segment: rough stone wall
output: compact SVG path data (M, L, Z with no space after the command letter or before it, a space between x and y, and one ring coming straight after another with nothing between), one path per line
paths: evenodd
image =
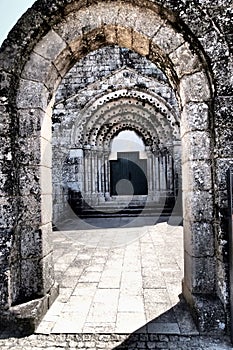
M117 46L108 46L100 49L94 52L89 54L75 64L66 75L60 85L57 91L55 104L59 103L59 101L66 100L70 97L76 95L81 90L85 88L86 86L104 78L116 71L124 67L130 68L145 76L150 77L163 82L168 85L167 79L160 69L157 68L156 65L146 59L146 58L131 50ZM135 84L140 85L140 81L136 81ZM53 112L56 116L56 107ZM113 85L112 87L113 91L115 88Z
M210 302L210 308L200 303L197 319L200 324L208 323L208 317L213 319L213 304L207 296L218 296L226 309L228 305L229 288L228 277L228 236L226 216L227 202L226 172L232 165L232 67L232 0L177 1L165 0L150 1L145 0L127 1L104 1L103 6L99 8L100 18L91 10L97 1L73 0L38 0L35 4L18 23L3 45L0 52L1 72L0 86L1 118L1 195L1 221L0 225L1 263L0 279L1 289L1 311L6 310L18 299L23 288L27 286L26 276L31 270L35 271L33 279L41 284L41 272L47 275L46 264L39 266L36 264L44 254L36 252L26 259L27 268L19 268L21 259L21 235L26 222L30 225L28 230L31 241L41 223L41 207L45 207L44 200L50 201L51 194L41 196L41 189L38 151L41 147L38 136L47 107L61 79L71 66L88 52L111 43L131 48L157 62L164 71L180 98L183 115L189 115L189 131L183 138L183 143L192 157L194 149L199 157L195 160L197 170L207 168L208 177L202 177L208 181L202 184L195 168L185 169L191 171L188 184L189 188L184 204L188 214L193 213L184 232L191 233L187 243L194 239L187 254L186 269L186 282L191 286L190 293L200 296L204 294ZM74 22L66 20L66 16L81 9L87 8L88 14L84 11ZM211 244L209 253L201 242L208 242L211 238ZM121 7L111 15L111 10L117 3ZM83 28L72 27L73 23L83 23ZM149 16L143 16L148 7L151 11ZM109 25L97 21L103 17ZM44 294L46 289L41 288L39 293ZM203 219L205 224L210 229L204 230ZM31 297L39 292L34 290ZM201 307L206 313L201 314ZM110 3L111 7L104 9ZM194 226L199 226L197 232Z

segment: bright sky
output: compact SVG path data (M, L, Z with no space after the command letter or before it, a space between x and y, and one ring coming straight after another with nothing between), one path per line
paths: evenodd
M145 150L145 146L141 138L133 131L126 130L119 133L118 136L113 139L111 147L112 152L116 152L133 151L141 151Z
M4 40L9 32L15 24L17 21L22 15L35 1L36 0L0 0L0 46Z

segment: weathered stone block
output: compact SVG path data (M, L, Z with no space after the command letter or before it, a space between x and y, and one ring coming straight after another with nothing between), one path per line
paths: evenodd
M41 207L40 209L41 203L41 196L31 194L29 195L19 197L18 202L18 214L21 222L34 222L35 226L40 224L41 220Z
M9 136L5 135L0 137L0 150L1 148L0 160L5 161L3 162L8 162L10 163L12 159L12 149L11 138Z
M180 78L185 75L191 74L201 70L202 65L198 56L192 52L188 44L186 43L179 47L169 55L170 58L174 65L174 68L176 72L178 77Z
M127 48L132 48L132 30L127 28L119 27L117 27L117 41L118 45Z
M14 174L12 170L11 165L6 162L3 161L5 160L1 160L0 163L0 196L4 197L8 197L14 196L17 192L18 189L16 184L14 182Z
M45 111L47 107L48 103L49 96L49 92L45 86L41 83L32 81L24 80L21 79L20 82L17 98L17 105L19 109L22 108L40 108Z
M61 21L57 25L53 26L54 31L61 37L63 41L69 43L74 41L79 37L86 33L91 31L101 26L101 22L100 17L96 16L96 14L92 10L88 11L88 10L83 9L78 12L71 13L65 17L65 20Z
M191 160L206 160L206 161L212 158L211 138L209 133L205 131L191 131L193 132L186 133L182 138L182 162L184 163Z
M149 42L148 38L147 38L136 32L133 32L133 41L132 45L133 49L134 50L140 54L144 56L148 55L149 53Z
M0 197L0 229L12 229L15 224L17 215L17 208L19 204L18 200L14 198L10 197Z
M209 256L210 257L214 256L214 238L213 227L211 223L207 223L203 221L199 222L192 222L185 220L183 224L184 230L184 248L187 253L191 256L198 258L199 257L205 257Z
M232 169L233 171L233 161L232 159L224 158L219 158L217 159L216 160L216 170L215 168L216 174L217 186L220 191L222 190L226 190L227 188L227 174L229 169Z
M212 177L212 166L210 161L200 161L196 160L198 161L189 161L183 164L182 171L182 184L183 190L187 191L198 190L210 190L213 188Z
M137 17L134 25L134 29L140 33L144 34L147 37L152 38L157 32L160 27L163 23L163 20L154 12L150 10L146 9L143 12L141 7L138 11Z
M19 194L23 196L33 195L35 198L39 198L40 194L40 167L38 166L29 166L31 167L25 166L21 166L18 170L18 179L19 181L18 186Z
M181 119L181 136L182 136L187 132L198 130L208 130L210 126L210 122L209 109L208 105L204 103L193 102L189 102L191 103L186 104L183 109Z
M43 295L43 282L42 273L43 275L40 259L24 259L20 261L21 269L21 275L20 296L21 302L25 302L29 300Z
M221 336L225 333L225 329L226 323L225 325L226 320L223 306L219 298L214 295L210 294L192 294L185 284L183 284L183 294L185 298L189 305L191 312L199 331L201 334L205 333L216 336L216 335Z
M204 72L198 72L191 75L182 77L181 79L180 86L180 95L182 102L183 107L186 104L191 101L196 102L198 102L209 101L211 96L210 91L209 83L207 78Z
M51 91L53 91L55 86L57 85L57 81L59 81L59 76L58 72L52 63L38 54L36 53L32 53L24 68L24 70L22 74L22 78L29 80L37 81L42 83Z
M83 55L87 53L87 49L85 41L84 42L83 37L79 36L69 44L72 54L70 57L72 58L73 57L76 59L74 60L78 60L83 57ZM67 66L68 68L68 65Z
M115 44L117 42L116 27L117 26L111 25L106 25L108 26L104 26L104 33L106 40L107 43L110 44Z
M52 229L51 224L41 226L41 227L36 230L36 227L33 227L32 223L22 223L22 227L18 229L20 231L21 243L21 255L23 259L37 258L41 258L49 254L52 250L52 242L51 237Z
M184 43L184 39L182 35L179 33L174 31L174 30L171 26L167 25L161 27L156 34L152 39L152 42L156 44L159 48L167 54L169 54L175 50L183 43Z
M137 19L137 10L135 11L131 4L127 4L127 5L123 7L118 5L118 12L117 16L115 20L116 21L116 25L121 27L134 28L136 19Z
M41 156L40 151L40 144L39 139L37 135L33 136L29 135L28 137L21 137L17 139L16 138L17 156L17 162L25 166L26 165L39 165Z
M71 43L70 46L70 47L62 51L58 57L53 61L53 63L57 69L60 75L60 77L64 77L71 67L71 63L74 59L74 56L71 50L75 51ZM58 86L60 82L60 78L58 76L57 82L57 86ZM56 89L56 86L55 87Z
M211 223L214 217L213 206L213 197L211 192L209 191L198 191L188 192L184 191L183 194L183 201L184 219L188 220L189 221L195 221L199 222L203 220Z
M42 235L40 230L34 231L32 231L33 229L31 225L27 225L27 223L24 224L26 225L22 227L20 231L21 237L21 253L22 259L39 258L41 258L42 254Z
M9 308L9 278L4 270L3 274L1 271L0 276L0 315L6 310Z
M35 52L39 55L50 61L54 61L68 45L65 42L54 30L50 30L40 41L40 42L35 46L34 51Z
M23 137L39 136L41 127L41 122L43 119L44 112L39 109L24 109L22 110L18 110L17 112L17 116L19 123L19 137L25 138Z
M190 256L186 251L184 254L184 263L185 269L184 276L184 282L188 288L193 294L197 293L204 294L213 294L215 290L215 259L212 257L200 257L198 258Z

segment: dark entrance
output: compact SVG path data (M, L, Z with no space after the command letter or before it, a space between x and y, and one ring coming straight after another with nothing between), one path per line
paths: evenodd
M117 152L117 160L110 161L110 187L111 195L148 195L147 174L147 160L143 159L139 159L139 152Z

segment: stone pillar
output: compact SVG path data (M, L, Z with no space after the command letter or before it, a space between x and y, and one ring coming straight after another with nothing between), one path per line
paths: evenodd
M153 187L152 182L153 182L152 161L152 155L151 151L149 147L146 147L147 159L147 175L148 191L148 195L149 199L152 199L153 195Z
M109 200L110 196L110 171L109 154L109 150L105 150L104 153L104 176L105 194L105 199L108 200Z
M164 193L166 189L166 185L165 170L165 156L163 155L161 155L159 159L160 161L160 191Z
M105 161L104 154L102 151L101 162L101 179L102 193L105 194L106 190L105 185L106 187L105 180Z
M173 193L173 182L174 184L173 175L173 161L171 153L169 152L167 156L167 189L168 193L172 195Z
M97 151L95 146L92 147L91 156L91 167L92 185L92 189L91 193L92 199L92 204L97 204L98 198L98 177L97 172L98 174L98 168L97 163L98 165L97 158Z
M181 167L181 142L179 141L175 141L173 144L173 159L174 165L173 163L174 169L174 192L176 196L181 195L182 184Z
M158 157L156 154L154 161L154 170L155 168L154 172L155 176L154 182L155 180L155 190L156 192L159 191L160 186L160 182L159 178L160 180L159 167L159 162Z
M85 149L84 152L84 192L87 193L88 193L88 150Z
M99 202L103 202L105 201L104 196L104 180L103 163L104 163L103 158L103 151L102 147L98 147L97 154L97 162L98 166L97 173L97 179L98 183L97 186L98 194L98 198Z
M184 267L183 294L190 307L197 324L200 332L206 332L216 334L220 332L225 323L225 317L222 305L216 294L216 259L214 230L215 220L214 195L215 190L212 177L213 167L212 143L209 133L205 131L193 130L189 130L189 124L184 126L181 130L182 146L182 179L183 201L184 253ZM202 127L204 127L202 120L207 119L206 111L202 110L203 106L198 106L198 112L195 112L197 108L193 102L190 106L185 106L183 112L182 118L187 120L186 110L190 108L188 117L194 121L200 114L201 118Z

